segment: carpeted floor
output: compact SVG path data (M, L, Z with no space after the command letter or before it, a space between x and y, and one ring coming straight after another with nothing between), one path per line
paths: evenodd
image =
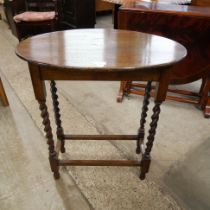
M209 129L210 125L210 121L203 118L201 112L191 105L175 103L168 101L162 106L162 110L157 135L152 154L153 160L150 173L145 181L140 181L138 177L139 172L136 168L102 167L68 167L68 172L75 181L79 188L93 208L97 210L104 209L111 210L146 209L151 210L162 209L200 209L206 209L210 208L210 204L207 197L203 196L198 199L194 199L200 194L205 195L209 190L208 185L210 181L208 174L210 170L207 164L207 156L203 157L202 161L197 165L189 166L192 160L196 162L197 156L209 151L210 145L205 142L209 141L210 134ZM65 132L70 133L122 133L135 134L139 124L139 119L142 101L142 97L135 96L131 96L129 100L125 99L121 104L116 103L116 97L120 83L112 82L58 82L62 118ZM37 104L34 97L30 79L26 63L17 58L14 52L17 41L10 33L6 25L1 20L0 25L0 62L1 72L8 82L37 126L42 130L40 115ZM79 143L75 142L67 142L67 157L73 158L100 159L138 158L135 154L135 144L128 142L118 142L114 143L107 141L103 142L84 142ZM197 89L200 83L194 83L187 87ZM52 108L49 97L48 103L51 111ZM201 180L204 187L200 187ZM192 194L192 187L196 189ZM200 174L204 174L205 176L198 175L198 170ZM197 152L196 148L201 148Z

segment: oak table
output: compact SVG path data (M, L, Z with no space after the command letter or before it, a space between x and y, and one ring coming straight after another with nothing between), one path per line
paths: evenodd
M150 153L152 148L155 135L160 112L160 105L165 100L168 84L169 84L171 71L176 64L185 57L187 53L185 48L180 44L174 41L159 36L123 30L105 29L82 29L80 30L75 30L56 32L35 36L27 39L19 43L16 50L17 55L28 62L32 82L36 99L38 100L49 149L49 158L51 169L54 174L55 179L59 179L59 166L75 165L84 166L140 166L141 170L140 175L140 179L144 179L146 174L149 170L151 159ZM65 134L62 125L59 105L56 85L55 80L75 80L118 81L125 80L148 81L146 88L139 129L136 135L81 135ZM63 160L59 158L59 152L65 153L65 148L64 144L66 140L134 140L137 142L136 153L142 155L141 161L127 160ZM49 80L51 85L51 91L57 128L56 132L58 141L55 147L46 101L45 80ZM156 92L155 101L146 147L144 147L144 129L146 120L152 81L156 82Z

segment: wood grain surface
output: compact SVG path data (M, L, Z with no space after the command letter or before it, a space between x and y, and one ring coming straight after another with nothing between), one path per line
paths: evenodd
M102 29L84 29L80 30L74 30L57 32L40 35L24 40L18 45L16 54L28 62L33 62L50 66L72 69L84 70L88 71L90 69L111 71L123 70L130 71L128 70L143 69L171 65L177 62L186 56L186 51L184 47L178 43L163 37L136 32L133 32L124 30Z

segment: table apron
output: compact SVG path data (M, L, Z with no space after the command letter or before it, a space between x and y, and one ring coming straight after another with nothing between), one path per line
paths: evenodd
M137 71L127 71L129 72L121 71L116 72L110 71L100 71L102 72L96 71L83 71L63 69L53 70L46 68L41 67L40 70L40 74L41 80L88 80L109 81L118 81L125 80L146 81L158 81L160 77L160 71L159 69L155 69L149 70L149 69Z

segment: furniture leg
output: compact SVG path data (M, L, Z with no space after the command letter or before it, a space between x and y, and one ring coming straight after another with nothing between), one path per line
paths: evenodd
M203 89L205 85L205 78L202 78L202 81L201 86L199 92L199 96L203 95L202 94Z
M4 106L8 106L9 104L5 91L3 85L1 78L0 79L0 97L2 100L2 102Z
M207 119L208 118L210 117L210 96L208 96L208 98L207 102L203 111L204 113L204 115Z
M54 174L55 179L58 179L59 177L58 163L57 156L56 151L55 153L54 143L52 131L49 118L49 114L47 109L46 102L44 99L43 101L39 101L40 106L39 107L39 108L41 112L41 116L43 120L44 130L46 134L47 141L49 152L49 158L51 169Z
M53 104L54 109L55 121L57 126L57 130L56 135L57 133L57 137L61 142L61 147L60 149L63 154L65 152L65 148L64 146L65 142L64 138L64 134L62 126L61 116L59 107L59 103L58 98L56 85L55 81L52 80L50 84L51 88L51 93Z
M143 104L142 110L140 123L140 127L138 131L138 135L137 144L136 153L139 154L141 153L141 144L143 144L145 133L145 126L147 114L149 102L150 95L151 89L151 83L153 82L149 81L146 86L145 88L145 92Z
M120 87L119 92L117 98L117 102L122 102L124 96L126 84L127 84L127 81L120 81Z
M126 81L124 91L124 95L125 93L127 97L129 93L130 95L130 91L132 86L132 81Z
M122 102L124 95L129 96L127 95L131 92L130 91L132 85L132 81L120 81L120 87L119 92L117 98L117 102L120 103Z
M32 82L33 87L35 96L39 104L39 108L41 112L42 122L44 126L44 130L46 135L49 153L49 160L51 169L54 174L54 178L57 179L60 177L59 172L59 166L58 155L55 150L54 142L53 137L52 130L50 122L49 115L46 103L46 90L44 81L41 79L39 66L33 65L34 64L29 64L29 68Z
M151 118L152 120L150 124L149 134L147 138L146 148L144 154L142 154L142 158L140 168L141 166L140 179L143 180L144 180L146 175L149 171L149 169L151 161L151 155L150 155L153 145L155 137L157 127L159 118L160 111L160 106L162 103L166 98L167 91L169 83L170 74L163 76L162 75L159 81L159 82L156 83L155 92L155 105L153 109L153 113Z
M114 4L114 29L118 29L118 12L121 5L117 4Z
M151 159L150 153L152 149L153 144L156 132L158 120L159 120L160 108L161 103L157 102L156 102L154 107L153 109L152 122L150 124L150 128L149 133L148 140L146 144L146 149L141 162L141 168L140 179L143 180L145 179L145 174L148 173L150 165Z
M200 91L201 97L198 105L200 109L201 108L203 110L205 118L206 117L210 117L210 111L209 107L210 103L209 101L210 101L209 93L210 89L210 77L207 77L207 79L206 77L202 83L202 90Z

